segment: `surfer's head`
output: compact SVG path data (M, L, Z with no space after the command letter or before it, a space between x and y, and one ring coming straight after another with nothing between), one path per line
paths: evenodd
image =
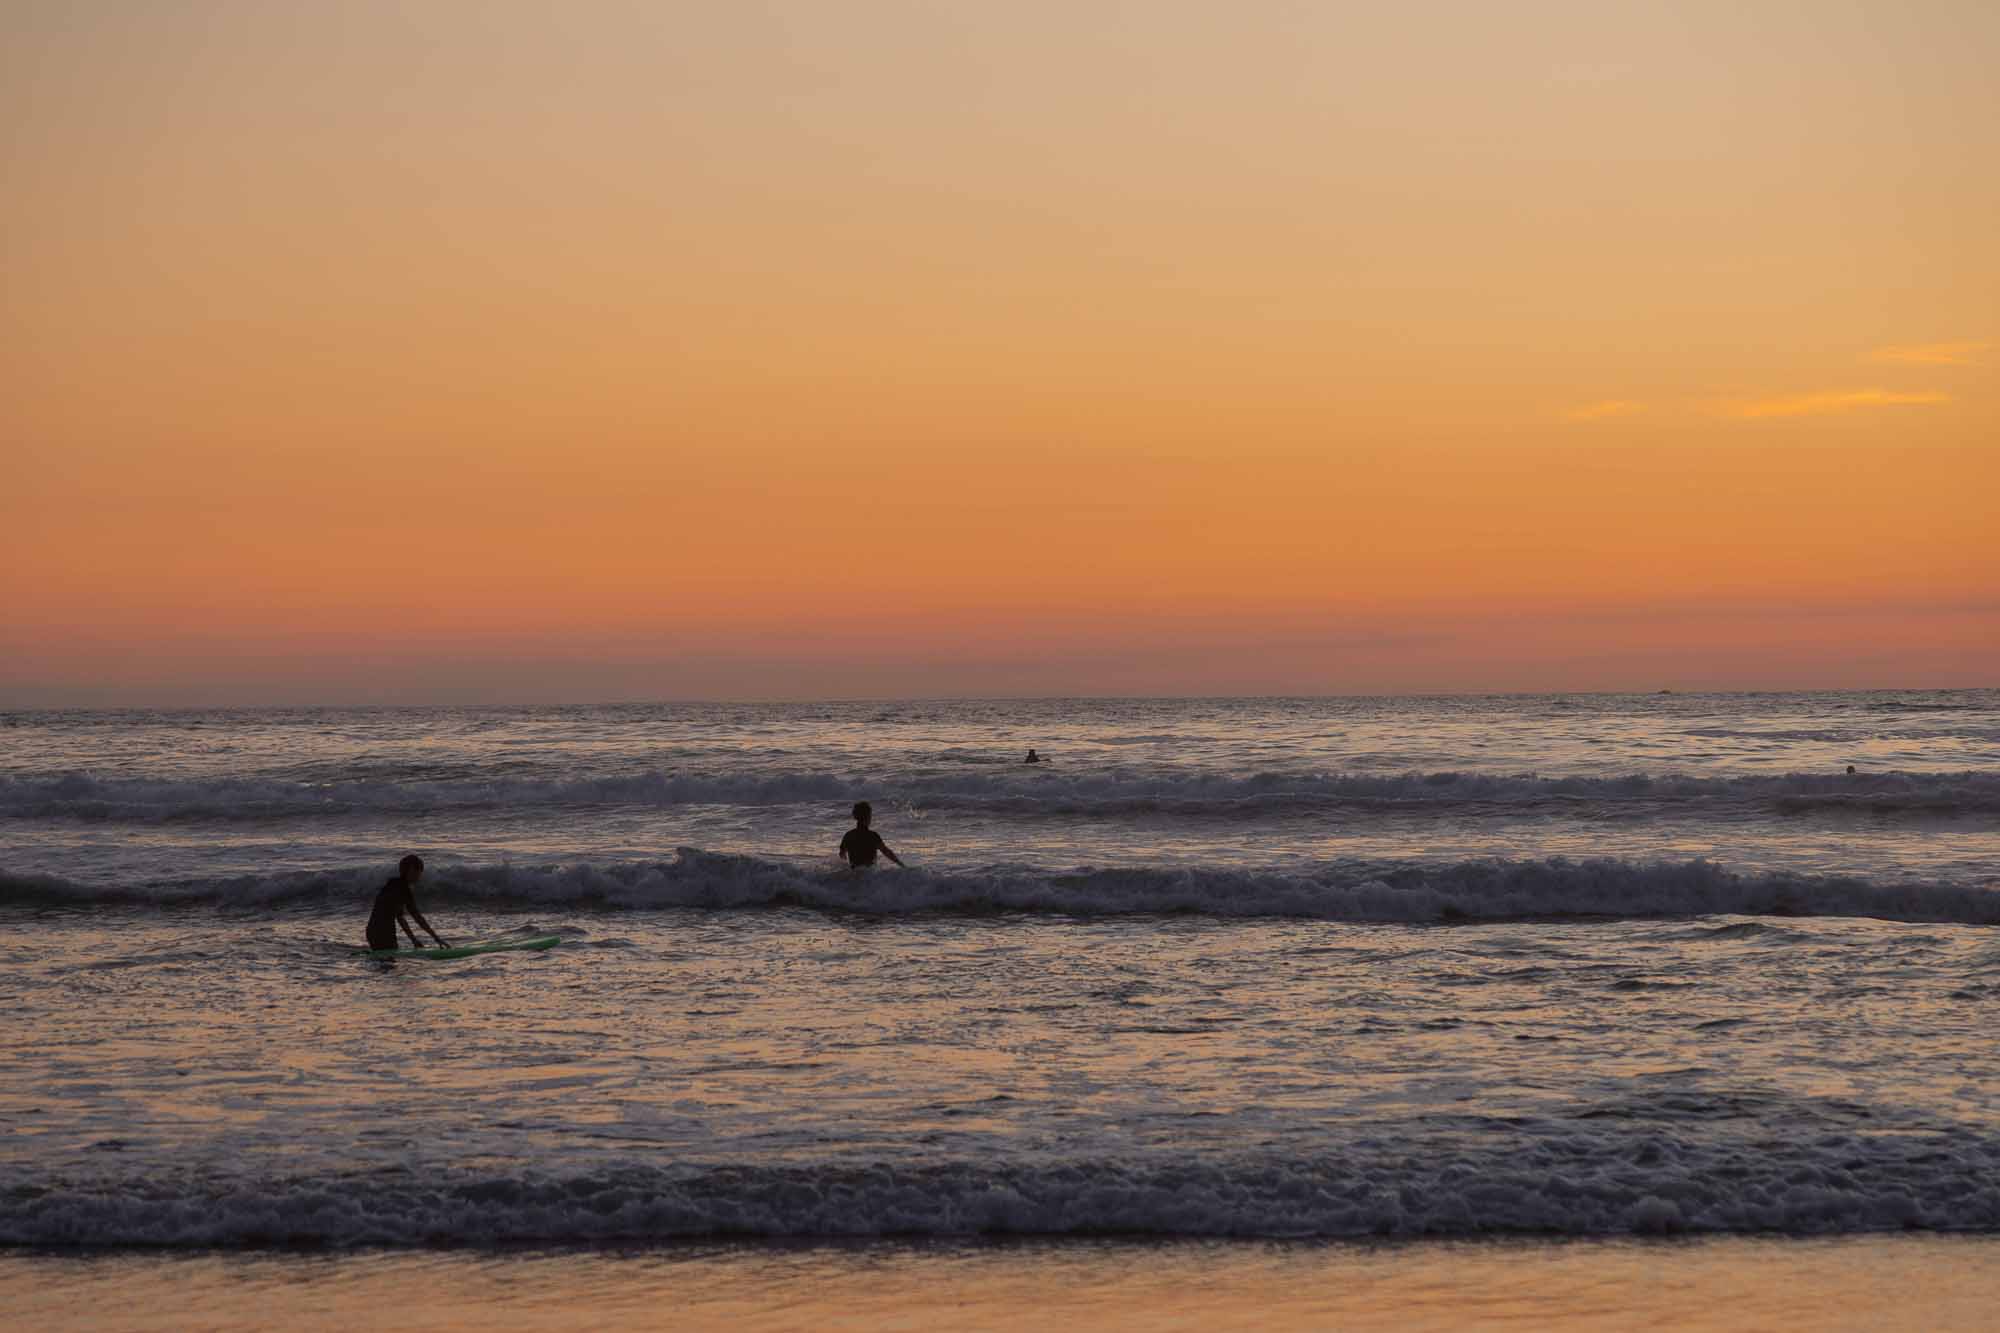
M424 868L424 863L420 856L413 854L404 856L399 863L399 873L406 882L414 882L421 878Z
M852 809L853 818L862 826L866 826L872 821L872 805L866 801L862 801L855 804Z

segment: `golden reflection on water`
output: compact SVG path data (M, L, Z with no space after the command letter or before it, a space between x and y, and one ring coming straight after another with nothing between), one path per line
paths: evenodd
M84 1256L14 1253L0 1258L0 1305L21 1328L89 1328L106 1333L167 1328L341 1330L375 1326L414 1330L611 1330L645 1328L759 1330L1168 1330L1395 1329L1701 1330L1990 1329L1994 1291L2000 1291L2000 1240L1984 1237L1892 1236L1829 1239L1368 1244L1095 1241L982 1245L706 1246L628 1253L598 1251Z

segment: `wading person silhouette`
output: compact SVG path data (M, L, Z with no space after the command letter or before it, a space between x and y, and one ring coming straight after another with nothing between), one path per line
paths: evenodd
M866 800L853 805L852 813L857 825L844 835L839 846L839 854L854 870L874 865L878 852L900 867L904 864L872 828L872 807Z
M422 948L408 917L413 917L441 948L448 947L416 906L412 891L425 870L422 858L412 854L401 859L397 876L386 881L377 894L366 930L368 949L379 951L393 951L399 948L396 930L398 923L409 937L412 948Z

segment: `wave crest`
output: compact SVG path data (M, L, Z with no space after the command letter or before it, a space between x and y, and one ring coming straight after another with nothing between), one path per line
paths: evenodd
M1230 1237L1475 1236L1499 1234L1603 1235L1751 1232L1829 1234L1917 1228L1956 1231L2000 1229L2000 1143L1963 1133L1742 1139L1663 1132L1583 1132L1553 1128L1501 1148L1379 1140L1312 1157L1028 1162L818 1163L658 1166L638 1163L591 1173L494 1175L455 1170L387 1181L381 1172L297 1180L173 1179L134 1189L115 1179L13 1189L0 1196L0 1245L210 1245L469 1246L529 1243L643 1243L707 1237L817 1237L1113 1234Z
M1023 815L1114 818L1147 813L1247 815L1351 809L1497 813L1719 805L1796 814L1820 811L1931 815L2000 813L2000 772L1759 775L1727 778L1638 773L1612 777L1485 774L1448 770L1397 774L1336 773L1227 775L1179 772L1162 773L885 775L820 772L724 773L653 772L575 779L347 780L315 783L260 779L167 780L111 778L82 773L0 779L0 816L122 822L247 821L459 810L529 810L567 807L840 804L865 796L885 808L953 810Z
M1738 873L1708 861L1636 861L1616 859L1482 859L1436 864L1349 859L1301 868L1245 870L1198 867L1084 867L1062 871L1000 866L974 870L884 869L858 873L751 856L682 848L669 860L627 862L435 867L426 885L426 900L522 909L579 906L611 910L812 908L883 915L930 913L1028 913L1079 916L1187 914L1228 918L1271 917L1377 923L1460 923L1566 917L1639 918L1711 916L1844 917L1981 925L2000 924L2000 892L1989 886L1870 881L1852 877ZM86 885L51 876L0 875L0 901L97 901L152 905L341 906L364 902L379 882L379 867L341 871L114 886Z

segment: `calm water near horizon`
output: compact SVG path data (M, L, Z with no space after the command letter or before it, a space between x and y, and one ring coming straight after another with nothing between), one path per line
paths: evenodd
M160 1289L207 1293L220 1328L274 1276L330 1282L336 1309L392 1298L371 1273L497 1292L520 1264L563 1291L583 1270L642 1314L670 1288L690 1319L750 1319L754 1292L848 1291L854 1305L958 1283L966 1326L997 1326L1020 1281L1073 1297L1082 1327L1118 1322L1091 1294L1140 1274L1229 1294L1188 1326L1249 1326L1255 1313L1369 1326L1448 1267L1521 1297L1492 1318L1588 1326L1603 1308L1537 1304L1510 1284L1535 1271L1599 1295L1656 1261L1750 1291L1754 1270L1847 1271L1847 1311L1867 1307L1862 1285L1991 1265L2000 1223L2000 1064L1991 1021L2000 975L2000 691L1311 700L1121 700L0 714L0 993L10 1010L0 1083L0 1246L0 1289L24 1300L104 1292L107 1327L143 1326ZM381 964L354 955L373 890L407 850L431 863L418 900L447 939L558 932L551 952ZM907 868L850 874L832 859L851 801L866 798ZM1391 1306L1341 1305L1335 1286L1368 1276ZM1763 1326L1828 1326L1802 1297Z

